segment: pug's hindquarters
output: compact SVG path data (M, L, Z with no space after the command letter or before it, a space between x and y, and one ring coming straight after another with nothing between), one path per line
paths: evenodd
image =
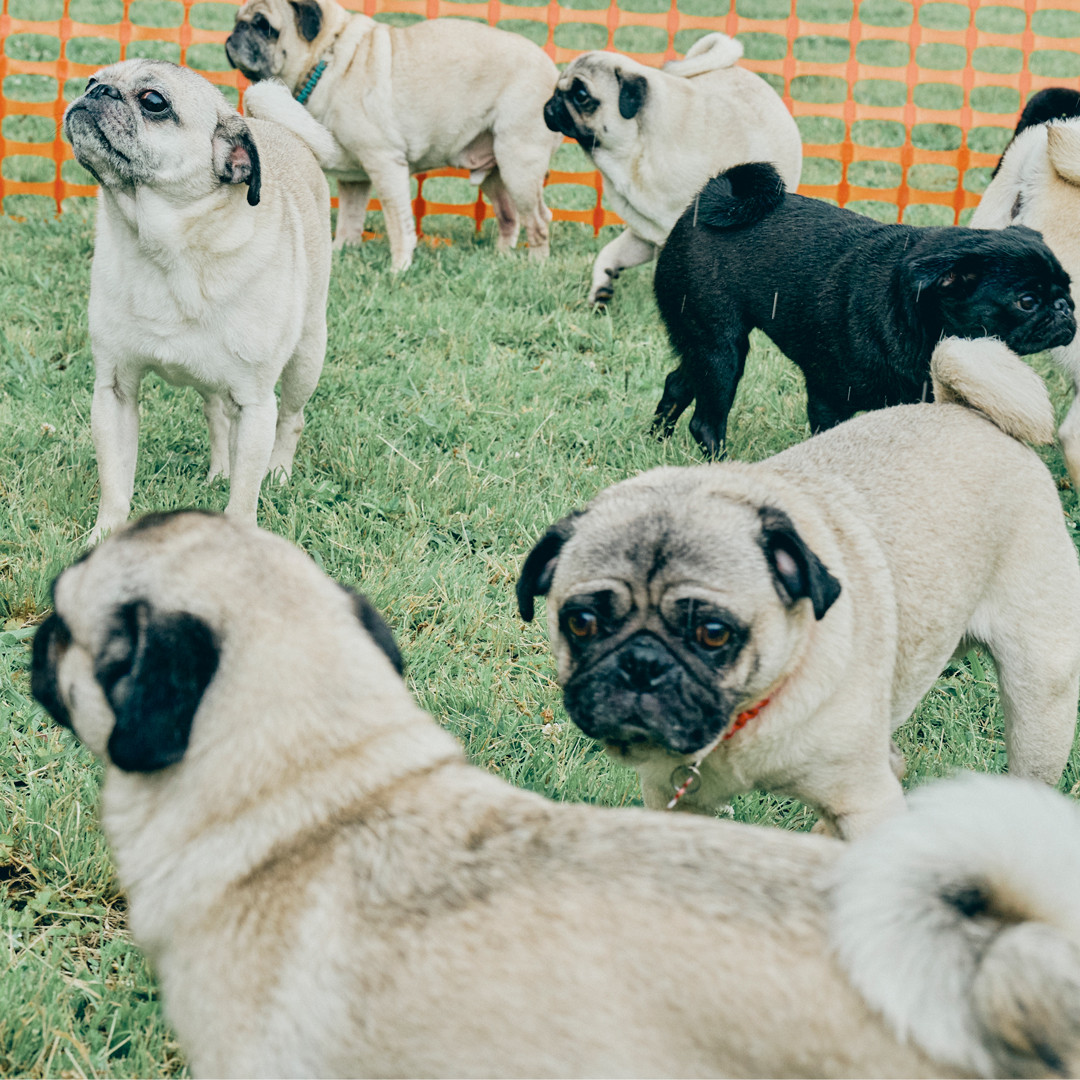
M288 477L303 421L303 408L319 379L326 343L325 304L329 278L328 187L308 147L278 124L238 116L209 82L189 71L164 62L132 60L99 71L64 117L77 159L93 168L102 182L88 316L96 371L91 423L103 492L91 544L127 519L133 494L138 445L138 392L142 377L151 370L173 384L193 386L203 398L211 445L210 479L222 473L230 479L229 513L254 520L262 478L269 471ZM281 379L280 409L273 391Z

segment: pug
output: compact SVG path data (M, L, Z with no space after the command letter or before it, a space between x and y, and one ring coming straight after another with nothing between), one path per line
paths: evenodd
M663 437L670 435L681 413L696 399L690 432L709 457L722 453L728 417L749 349L750 329L759 328L804 372L811 431L822 431L863 410L926 400L930 393L929 362L934 347L943 336L998 337L1020 355L1070 343L1076 330L1069 276L1039 234L1025 227L1001 231L886 225L815 199L785 193L778 172L766 162L737 166L710 180L676 224L657 266L653 289L680 366L670 373L655 413L654 430Z
M1080 92L1067 87L1049 87L1032 94L1025 105L1015 129L1013 140L1024 131L1031 127L1047 123L1053 120L1064 120L1080 117ZM1012 145L1011 140L993 172L993 177L997 176L1005 157Z
M276 123L240 117L211 83L189 70L163 61L138 59L100 69L64 114L64 130L77 159L101 184L89 306L89 328L96 372L90 423L99 467L101 501L89 543L94 544L129 517L137 458L139 382L151 370L170 383L194 387L203 398L211 445L210 481L220 474L231 479L228 513L254 522L262 478L269 472L287 479L303 424L303 408L318 382L326 345L325 310L330 268L328 185L309 147ZM286 92L277 109L297 107ZM272 100L283 92L271 87L261 98ZM280 378L280 410L273 389Z
M130 930L157 970L166 1012L195 1076L1048 1076L1079 1069L1080 820L1068 799L1016 780L977 777L933 786L889 832L846 849L829 838L671 815L550 802L467 764L458 744L415 705L403 683L391 634L371 607L329 579L298 548L231 518L187 512L152 516L116 534L54 583L55 611L35 637L31 687L40 702L106 762L101 817L127 898Z
M411 206L409 174L445 166L463 167L492 203L498 226L498 251L513 251L523 222L531 256L547 257L551 216L541 194L550 158L560 141L543 126L542 107L555 85L557 70L544 51L519 35L461 19L433 19L405 28L392 28L341 7L335 0L247 0L237 13L235 28L225 43L228 60L251 80L279 78L337 139L338 154L323 164L338 179L339 209L334 245L360 244L372 186L380 197L395 272L409 268L417 241Z
M819 827L846 839L860 836L903 808L903 759L890 741L956 651L979 641L993 654L1000 682L1010 773L1056 784L1073 745L1080 675L1080 570L1053 481L1039 457L1018 440L1051 440L1054 420L1043 381L1000 341L946 339L934 352L935 403L895 407L862 416L761 462L658 468L604 490L587 508L554 524L529 553L516 586L521 616L531 621L535 596L546 595L549 630L567 711L578 727L639 773L646 806L712 814L737 793L760 788L807 803L819 812Z
M671 61L658 70L613 52L587 52L575 58L560 74L555 92L543 109L547 127L578 141L603 176L605 197L628 226L622 234L602 249L594 265L588 303L606 304L613 296L614 282L624 269L653 260L685 207L711 176L743 161L772 161L788 191L797 189L802 165L802 146L797 126L778 95L758 75L735 65L744 50L740 42L715 32L700 39L680 61Z
M1022 126L1003 157L996 174L970 221L973 227L1011 231L1010 225L1037 229L1072 279L1072 301L1077 300L1076 284L1080 276L1080 118ZM1074 490L1080 491L1080 361L1080 343L1075 338L1069 342L1057 342L1051 354L1055 362L1070 379L1077 394L1057 434ZM1061 89L1060 96L1045 103L1045 110L1067 109L1072 91Z

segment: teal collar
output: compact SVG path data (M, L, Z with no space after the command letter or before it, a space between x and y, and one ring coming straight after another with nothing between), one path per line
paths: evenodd
M314 68L300 91L296 96L296 100L301 104L305 104L318 83L328 64L327 59L321 59Z

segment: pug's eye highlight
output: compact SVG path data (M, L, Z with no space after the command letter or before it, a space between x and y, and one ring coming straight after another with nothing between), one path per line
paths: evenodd
M1029 312L1034 310L1038 305L1038 299L1032 294L1022 294L1017 301L1017 305L1024 311Z
M147 90L139 95L139 101L145 111L152 114L157 114L163 112L168 109L169 105L168 101L161 95L155 91L151 90Z
M587 88L581 82L575 82L571 92L571 101L577 106L584 106L591 100L591 96Z
M695 635L699 644L708 649L719 649L729 641L731 634L729 627L717 620L710 620L696 627Z
M251 25L257 32L273 39L278 38L278 31L275 30L264 15L260 13L255 16L251 21Z
M567 619L567 627L571 634L580 639L595 636L598 630L598 619L594 613L585 610L573 612Z

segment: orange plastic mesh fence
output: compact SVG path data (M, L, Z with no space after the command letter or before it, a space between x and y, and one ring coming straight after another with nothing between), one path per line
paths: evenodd
M894 0L552 0L542 6L494 0L345 0L345 6L394 25L441 16L473 17L525 35L563 64L585 49L614 48L653 66L683 54L702 34L719 29L744 41L745 65L768 79L794 114L803 133L805 161L801 193L831 199L879 218L925 224L962 223L976 202L1028 96L1047 85L1080 86L1080 0L1056 0L1053 7L1030 0L990 5ZM194 0L1 0L0 194L5 212L17 216L61 209L67 199L91 196L96 189L59 133L63 110L96 68L122 58L147 55L187 63L238 100L247 81L226 62L223 46L238 5ZM620 220L602 205L602 179L577 155L582 171L567 170L557 155L549 180L555 217L600 227ZM416 219L435 214L467 215L479 225L492 211L481 197L464 202L437 202L424 197L424 181L434 176L466 177L464 170L446 169L418 176Z

